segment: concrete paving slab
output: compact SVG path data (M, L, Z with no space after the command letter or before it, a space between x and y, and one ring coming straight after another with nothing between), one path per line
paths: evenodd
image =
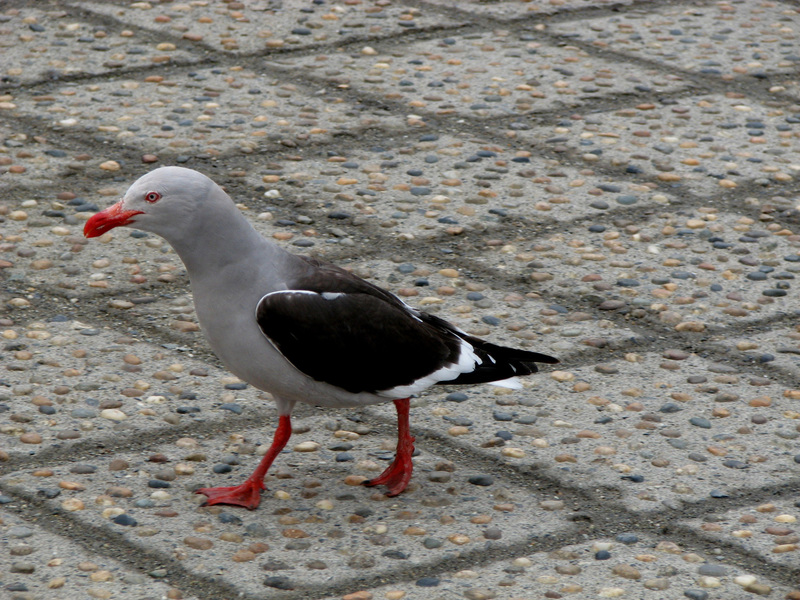
M67 467L54 468L52 476L42 480L25 471L8 474L1 482L6 489L20 488L31 494L43 487L61 492L47 503L68 512L80 528L101 528L144 550L170 557L196 575L217 577L251 597L262 597L275 589L301 590L321 586L338 586L410 568L434 565L443 558L481 552L486 546L521 544L532 538L570 532L576 526L567 519L568 510L541 512L532 519L528 509L538 504L536 495L503 482L474 484L468 479L487 476L474 470L467 462L455 464L431 453L420 443L412 489L400 497L387 499L381 491L361 487L357 482L379 474L393 454L394 441L387 437L382 445L367 423L348 422L349 412L321 411L313 416L294 420L295 433L286 451L278 457L260 508L253 512L233 507L199 507L202 496L190 493L199 486L239 484L254 467L272 432L263 429L239 430L209 439L185 438L141 452L92 459L99 475L74 473ZM111 460L125 460L127 468L109 473ZM156 452L162 462L147 461Z
M508 274L531 279L541 292L563 298L581 296L600 310L642 316L651 315L678 331L699 332L716 328L724 335L724 327L734 323L754 322L771 316L792 315L796 310L793 281L796 269L798 243L796 234L776 223L762 224L754 219L708 207L697 207L679 211L659 213L647 222L608 218L537 239L519 238L506 246L491 247L475 260L504 270Z
M405 241L431 239L446 235L456 236L495 229L505 217L525 218L535 223L552 222L564 223L618 209L660 207L670 203L670 197L658 189L656 184L640 184L600 174L537 156L535 152L517 149L467 135L458 136L420 133L400 146L390 149L384 146L346 151L321 159L316 156L250 171L248 178L252 188L262 190L265 196L292 198L325 214L328 222L348 231L348 226L376 225L386 234Z
M504 20L526 17L547 16L560 12L568 12L593 7L618 7L632 4L632 0L600 0L596 1L584 0L501 0L489 3L482 0L424 0L426 3L450 9L457 9L467 14L473 13Z
M98 140L156 155L164 160L174 161L185 155L215 157L224 154L252 153L260 148L281 144L292 146L329 141L335 136L344 133L355 136L362 127L389 129L399 127L403 121L384 110L344 104L340 98L306 95L294 83L292 78L277 79L257 74L234 64L220 67L197 67L182 73L130 76L88 83L83 81L60 85L47 95L29 96L23 92L7 94L8 102L16 107L3 112L9 117L22 116L35 118L52 128L53 135L62 132L89 134Z
M455 26L459 22L423 7L408 7L380 1L358 2L346 2L335 4L311 3L300 0L237 2L214 0L207 2L171 3L167 6L152 2L129 2L122 5L96 2L75 2L76 6L164 35L209 46L218 51L240 54L309 47L322 44L351 42L356 40L395 36L445 26Z
M695 3L655 6L643 5L626 9L624 13L606 17L559 23L548 27L549 31L565 37L591 43L597 47L655 61L665 66L693 72L705 76L718 76L726 80L741 76L750 76L763 80L776 73L795 71L800 55L796 32L800 23L800 12L789 2L740 2L733 1L699 5Z
M0 505L43 540L31 554L6 554L11 561L30 562L1 581L30 585L30 591L2 588L26 600L67 590L74 575L100 573L90 597L309 598L514 598L571 596L800 600L793 535L800 454L794 356L797 198L797 146L796 7L788 1L703 4L550 0L525 2L373 1L142 2L57 0L34 4L15 1L2 9L0 36L11 63L0 68L0 333L4 331L0 354ZM199 507L194 487L238 481L249 473L268 443L275 420L270 402L217 368L197 329L183 268L162 241L123 230L85 244L80 229L87 215L115 199L149 166L175 163L200 169L225 185L262 232L291 250L328 257L421 306L491 340L552 352L565 362L527 379L521 391L439 388L416 400L411 422L417 439L416 476L406 493L393 500L354 484L381 471L393 455L395 418L391 405L337 413L297 407L295 440L280 457L259 511ZM46 588L41 549L62 547L62 536L99 566L91 572L71 563L62 588ZM112 588L134 571L177 588ZM59 332L77 319L100 333ZM98 553L118 559L120 574L94 557ZM41 443L19 442L25 426ZM79 439L58 439L61 430L81 433ZM79 420L81 406L98 414Z
M729 566L713 557L701 555L673 542L655 538L632 531L620 534L614 538L598 538L546 552L537 552L515 557L490 565L439 574L437 577L393 583L370 591L372 598L422 600L433 597L445 599L466 598L470 600L515 600L526 598L592 597L609 598L673 599L696 598L744 598L748 594L777 599L786 597L793 589L763 577L757 577L742 569Z
M662 353L629 353L624 359L583 366L570 365L523 380L524 390L476 388L438 402L435 397L423 397L413 402L412 426L420 431L443 435L460 444L535 478L538 472L563 484L588 490L606 486L620 491L622 505L633 511L680 509L683 504L727 497L734 489L756 490L800 477L800 465L793 457L800 452L795 401L783 395L786 387L726 365L711 363L685 351L669 350ZM389 418L390 409L378 406L368 409Z
M729 95L710 95L643 103L619 110L586 114L580 119L566 120L548 128L520 132L519 137L558 152L569 151L577 154L587 165L598 164L621 169L630 174L642 174L673 189L685 189L698 195L729 191L749 182L764 187L780 187L795 181L800 165L798 158L798 110L786 102L778 106L769 106L734 92Z
M697 530L700 535L716 542L722 542L738 546L750 554L758 556L772 564L797 568L800 549L800 536L798 536L798 523L800 523L800 503L791 498L745 506L725 512L706 516L702 519L685 520L684 523Z
M0 430L5 461L59 449L65 453L76 444L109 442L114 438L168 434L175 426L218 421L223 428L225 421L262 408L265 401L259 398L259 393L228 373L184 352L136 340L134 332L115 332L57 316L48 321L2 327L3 348L0 353L4 367L0 397Z
M358 53L331 52L301 57L279 57L267 63L295 73L300 72L349 89L399 103L416 115L451 115L473 118L505 116L522 118L521 128L527 127L523 117L536 112L585 106L602 97L676 91L686 86L679 75L667 75L628 64L624 66L593 56L573 46L556 46L545 43L537 35L500 30L491 33L458 35L408 44L401 49L367 48Z
M60 597L105 599L112 598L181 598L189 600L196 597L134 570L109 557L90 553L69 538L57 535L44 529L38 524L21 518L6 509L0 508L0 571L2 575L3 592L9 600L23 600Z
M50 11L33 5L21 8L8 8L0 14L0 50L3 54L3 64L0 72L4 83L21 84L60 79L65 77L109 74L126 69L179 62L195 62L202 58L186 51L187 42L172 43L142 36L140 31L128 30L121 24L93 22L74 10L59 8Z

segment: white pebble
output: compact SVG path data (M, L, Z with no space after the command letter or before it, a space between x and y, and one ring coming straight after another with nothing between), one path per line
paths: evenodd
M734 577L733 582L742 587L746 587L751 585L757 581L756 577L752 575L747 574L745 575L741 575Z
M294 452L314 452L320 449L320 444L316 442L310 441L305 441L307 442L302 442L293 447Z
M118 409L105 409L100 412L100 416L103 418L114 421L123 421L129 417L122 411Z

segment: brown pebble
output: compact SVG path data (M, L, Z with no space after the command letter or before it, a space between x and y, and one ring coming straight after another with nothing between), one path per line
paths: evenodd
M358 592L354 592L351 594L346 594L342 596L342 600L372 600L372 593L365 590Z
M342 600L372 600L373 596L372 592L366 591L359 591L342 596Z
M679 323L675 326L675 330L681 332L701 332L705 331L705 326L703 323L694 321L688 321Z
M558 573L564 575L576 575L581 573L583 569L579 566L574 564L567 564L563 565L557 565L554 570Z
M470 522L474 524L487 524L492 521L492 517L489 515L476 515L470 519Z
M286 528L281 533L284 537L292 539L306 538L310 535L301 529L297 528Z
M424 528L416 526L412 526L403 531L404 535L417 536L425 535L428 532Z
M65 481L59 481L59 487L66 490L73 491L81 491L85 490L85 486L77 482Z
M640 572L635 568L629 565L622 564L624 565L617 565L612 569L612 573L623 578L637 580L641 578Z
M175 320L170 323L170 328L171 328L177 331L186 333L191 332L195 332L200 330L200 326L196 323L188 321L179 320Z
M232 556L232 560L236 562L247 562L256 559L256 554L249 550L244 549L238 551Z
M118 471L125 470L129 467L129 463L122 459L113 459L109 464L109 471Z
M486 589L476 588L472 588L467 590L463 592L464 597L468 600L491 600L497 597L496 592Z
M753 583L743 588L748 592L763 596L767 596L771 594L772 590L770 586L763 584L757 583Z
M739 522L752 524L757 522L757 518L753 515L745 514L740 517Z
M123 356L123 361L128 364L133 365L140 365L142 361L139 357L133 354L127 354Z
M100 169L110 171L117 171L121 169L121 165L117 161L109 160L105 161L99 165Z
M190 536L183 539L184 544L194 549L201 550L207 550L213 547L213 542L209 539L192 536Z
M356 486L360 485L369 478L363 476L357 475L348 475L344 480L344 484L351 486Z

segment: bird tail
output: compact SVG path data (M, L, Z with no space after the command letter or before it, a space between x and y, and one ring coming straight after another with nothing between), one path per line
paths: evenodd
M481 364L476 367L472 372L461 374L457 379L441 383L454 384L468 384L487 383L513 389L520 389L521 385L517 377L531 374L538 371L537 363L552 364L558 363L559 359L541 353L501 346L470 336L462 336L465 341L472 345L476 356L481 360Z

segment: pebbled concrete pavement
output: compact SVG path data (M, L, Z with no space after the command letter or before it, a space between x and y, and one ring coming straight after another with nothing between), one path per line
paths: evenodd
M387 599L686 598L694 599L800 598L800 330L798 326L800 119L798 80L800 14L794 3L777 1L651 2L385 0L102 2L8 0L0 6L0 489L0 590L8 598ZM416 473L408 492L392 500L359 485L393 457L394 414L390 405L345 412L299 407L290 447L277 459L258 511L202 506L194 488L243 480L266 449L277 421L268 397L226 373L202 340L182 265L162 239L119 229L90 242L81 237L82 223L147 170L168 163L196 168L224 185L259 230L287 248L331 260L480 336L557 355L563 364L527 379L520 392L486 387L434 390L412 402Z

